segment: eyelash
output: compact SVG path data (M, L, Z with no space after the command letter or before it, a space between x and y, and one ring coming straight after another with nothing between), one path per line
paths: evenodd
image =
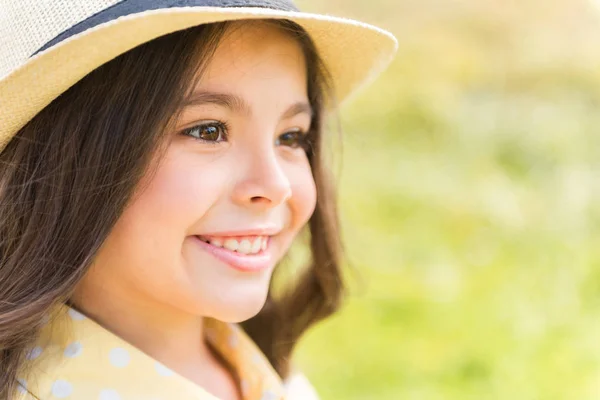
M220 121L210 121L208 122L202 123L191 127L182 131L181 134L188 136L194 139L210 145L216 145L221 142L227 140L227 134L229 127L226 122ZM194 136L191 133L199 129L209 128L211 127L216 127L218 130L218 136L217 140L209 140Z
M227 141L229 126L226 122L216 120L199 124L182 131L181 134L210 145L217 145L223 141ZM312 146L312 138L309 131L308 133L301 130L293 130L282 133L277 139L277 142L280 142L282 136L290 134L297 134L297 145L287 146L294 149L297 148L301 148L307 152L311 150ZM209 140L198 137L192 135L193 132L199 129L201 130L207 128L216 128L218 129L216 140Z

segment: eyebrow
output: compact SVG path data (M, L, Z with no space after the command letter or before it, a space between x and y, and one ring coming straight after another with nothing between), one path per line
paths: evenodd
M248 115L252 115L252 110L249 104L242 98L233 94L205 91L196 91L189 96L183 103L183 107L195 106L209 104L215 104L229 109L236 112ZM290 106L282 115L282 119L289 119L300 114L306 114L312 118L314 112L310 104L306 102L300 101Z

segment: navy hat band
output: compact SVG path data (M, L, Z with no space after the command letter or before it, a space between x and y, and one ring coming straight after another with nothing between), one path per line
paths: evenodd
M33 54L34 55L63 41L77 34L99 25L121 17L146 11L162 9L185 7L230 7L234 8L247 7L268 8L283 11L299 11L291 0L151 0L122 0L116 4L97 13L64 31L48 42Z

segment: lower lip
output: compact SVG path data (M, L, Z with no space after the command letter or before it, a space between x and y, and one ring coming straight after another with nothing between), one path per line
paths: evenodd
M256 254L251 254L247 255L228 250L224 248L214 246L205 242L196 236L193 236L194 240L199 244L199 246L221 261L229 265L238 271L247 272L260 272L269 268L271 264L271 254L267 251L262 251Z

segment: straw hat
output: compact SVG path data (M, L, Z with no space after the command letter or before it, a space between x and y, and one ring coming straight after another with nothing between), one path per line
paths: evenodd
M20 129L48 104L94 69L137 46L165 34L202 24L230 20L266 18L285 19L298 23L309 33L332 76L336 96L340 102L360 85L372 79L388 65L397 48L397 42L393 35L379 28L357 21L325 15L299 12L291 0L0 0L0 114L0 152Z

